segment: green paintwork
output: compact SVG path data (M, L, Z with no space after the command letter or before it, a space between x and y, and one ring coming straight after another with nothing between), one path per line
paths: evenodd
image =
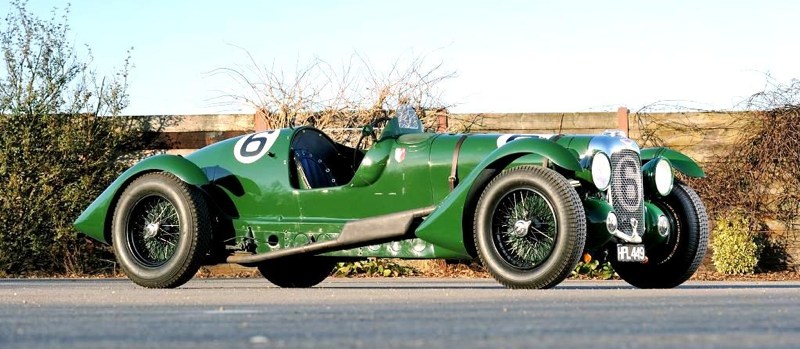
M471 187L483 170L493 164L502 163L501 169L518 158L531 154L538 155L538 163L533 163L539 165L545 157L565 169L575 171L581 169L577 159L569 151L555 143L548 140L536 138L526 138L512 141L488 154L482 161L471 169L460 185L441 202L439 206L417 230L415 235L434 244L467 256L468 252L464 242L462 218ZM468 154L466 146L472 137L464 142L462 149L463 154ZM458 170L461 174L461 166Z
M348 171L350 175L327 187L307 189L299 178L292 140L308 137L321 144L331 141L320 131L308 127L288 128L245 135L213 144L184 157L163 155L146 159L127 170L98 197L75 222L75 227L94 239L108 243L109 224L117 198L126 185L140 174L155 171L168 171L202 190L215 217L215 241L224 241L228 249L239 249L263 253L337 239L346 222L426 207L437 208L399 241L381 241L373 245L330 252L324 255L340 257L471 258L472 207L486 184L503 169L521 165L549 166L570 179L577 179L576 186L584 192L588 229L587 248L599 249L612 239L605 228L605 218L612 207L596 195L585 159L593 150L590 146L597 136L577 135L550 137L530 135L470 134L462 143L457 166L458 185L451 191L448 180L454 151L462 134L422 133L420 124L400 123L394 118L389 121L377 143L366 152L336 145L337 163L328 165ZM696 164L678 152L662 150L653 156L662 156L673 162L681 171L702 172ZM354 172L350 163L357 151L361 151L364 157Z
M613 207L606 201L601 200L597 198L589 198L584 201L584 209L586 213L587 233L586 245L585 249L589 251L594 251L604 247L609 242L613 239L613 236L606 227L606 219L609 213L614 211Z
M576 135L569 135L560 137L556 141L556 143L566 148L573 150L579 154L584 154L589 147L589 144L593 137L594 136Z
M354 186L366 186L375 183L381 175L386 167L392 148L392 142L379 142L368 152L357 170L351 183Z
M581 169L575 172L575 179L582 181L582 184L593 186L592 177L590 170L591 156L597 151L593 150L589 150L589 144L595 136L587 135L566 135L558 138L556 143L570 150L576 158L580 160Z
M613 208L608 202L595 198L589 198L584 201L584 208L586 212L587 226L587 237L585 250L590 251L595 251L603 248L613 239L613 235L609 233L606 227L606 218L609 212L614 212ZM659 235L657 225L658 217L665 214L662 210L652 202L645 201L645 233L643 237L643 242L649 246L665 243L667 237Z
M194 163L180 156L163 154L147 158L138 163L124 172L102 192L78 218L74 224L75 228L95 240L110 243L108 231L113 205L121 192L127 184L140 175L148 172L165 171L170 172L189 184L200 186L209 183L208 178Z
M658 233L657 222L659 216L664 215L664 212L652 202L645 202L645 234L643 238L644 243L649 246L665 243L668 236L662 236Z
M684 154L678 151L663 147L657 147L655 148L646 148L641 150L640 157L643 163L657 157L662 157L668 159L673 167L682 173L691 177L702 178L706 177L705 173L699 165L693 160Z

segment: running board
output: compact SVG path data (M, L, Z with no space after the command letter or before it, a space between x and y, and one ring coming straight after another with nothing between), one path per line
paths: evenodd
M401 238L409 234L409 230L414 220L427 216L433 212L436 207L427 207L379 216L356 220L345 223L339 237L334 240L319 242L297 247L282 249L264 253L247 255L234 255L226 257L226 262L241 264L254 264L269 260L286 257L307 254L315 254L361 246Z

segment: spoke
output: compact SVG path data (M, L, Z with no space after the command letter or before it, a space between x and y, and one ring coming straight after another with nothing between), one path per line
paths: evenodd
M168 241L165 239L159 237L158 240L168 244L171 246L175 246L174 242Z
M163 220L165 214L167 209L168 209L168 205L165 202L161 201L160 200L158 207L159 209L160 207L160 211L158 212L156 221L160 222L161 221Z
M534 230L536 232L546 236L546 234L540 230L535 227L536 226L531 225L529 228Z
M495 236L495 243L498 251L505 260L516 267L525 269L534 268L544 262L551 253L555 245L555 217L552 207L541 194L532 189L518 189L501 198L495 211L492 226ZM516 230L517 223L521 221L531 222L529 233L522 236L517 235Z
M162 236L163 235L174 236L178 236L179 234L177 233L168 231L163 229L159 229L160 232L163 232Z
M544 237L551 241L554 241L554 239L550 236L549 235L538 230L536 230L536 233L540 234Z
M147 214L147 223L151 223L159 221L158 220L157 215L155 211L157 207L158 202L153 202L147 204L144 209Z
M145 265L152 267L162 265L171 258L174 253L180 237L179 231L180 227L176 208L165 198L158 195L154 195L143 198L131 211L131 219L127 228L130 233L129 238L132 251L137 259ZM152 224L158 224L157 235L149 236L147 227Z

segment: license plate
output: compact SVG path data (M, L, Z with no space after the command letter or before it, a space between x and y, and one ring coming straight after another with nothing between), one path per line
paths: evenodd
M617 244L617 260L621 262L643 262L645 259L645 249L644 245L638 244Z

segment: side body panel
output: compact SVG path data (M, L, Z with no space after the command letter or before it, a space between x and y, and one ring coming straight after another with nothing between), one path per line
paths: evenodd
M215 145L215 152L202 151L189 157L207 172L211 181L208 191L214 194L216 204L225 207L233 226L234 237L238 242L250 237L254 240L257 252L264 252L316 242L336 239L344 224L348 221L434 205L446 206L457 193L450 193L448 179L454 150L460 135L436 134L411 134L383 140L366 154L369 161L357 170L353 180L345 185L301 190L290 180L294 170L291 155L290 143L293 130L284 129L270 150L271 156L264 156L249 164L242 163L233 156L241 139L234 139ZM463 143L459 157L458 173L463 184L457 188L469 187L470 175L475 168L487 166L502 157L514 154L513 159L539 152L557 163L574 170L580 168L573 154L553 142L535 138L520 139L498 148L498 135L470 135ZM412 258L449 257L467 257L462 241L461 218L462 210L453 205L447 217L439 223L447 227L417 238L328 253L337 256L376 256ZM541 155L535 155L527 161L540 164L545 157ZM436 219L432 215L422 224L429 224Z
M225 239L229 245L251 238L257 252L266 252L278 249L305 245L312 242L333 240L338 236L344 224L349 221L433 205L429 165L428 161L432 142L440 135L434 134L403 135L396 139L385 139L371 149L349 183L338 186L307 189L299 189L298 174L291 147L292 137L304 128L276 130L277 135L264 133L248 135L218 143L187 156L207 173L211 183L204 188L230 224L232 235ZM249 158L244 162L236 154L246 150L242 142L249 138L256 139L270 137L275 139L261 155ZM434 248L421 241L410 241L401 243L409 250L418 251L412 256L423 257L433 252ZM377 250L395 256L400 249L383 246ZM359 255L357 251L343 251L339 255Z
M244 219L282 222L284 218L298 216L300 212L296 193L291 192L290 172L286 169L290 166L290 142L293 130L282 129L242 136L217 143L188 155L187 158L207 173L210 183L204 188L211 197L212 201L227 218L235 220ZM244 163L239 155L247 148L246 139L266 139L267 136L271 140L260 154L250 155Z
M507 166L524 157L528 163L540 165L544 163L546 159L555 163L565 170L575 172L581 169L575 155L562 146L546 139L534 138L523 138L508 143L486 154L478 164L468 169L467 175L459 174L462 178L459 185L448 195L441 202L438 207L419 227L415 233L418 237L433 244L458 253L465 257L470 255L464 240L464 223L462 219L470 197L476 193L480 193L484 188L476 187L484 184L478 180L486 170L501 170ZM488 136L486 140L496 140L498 135ZM469 149L462 148L462 154L467 154ZM479 145L475 144L482 148L486 147L486 143ZM465 142L465 148L468 141L469 137Z

